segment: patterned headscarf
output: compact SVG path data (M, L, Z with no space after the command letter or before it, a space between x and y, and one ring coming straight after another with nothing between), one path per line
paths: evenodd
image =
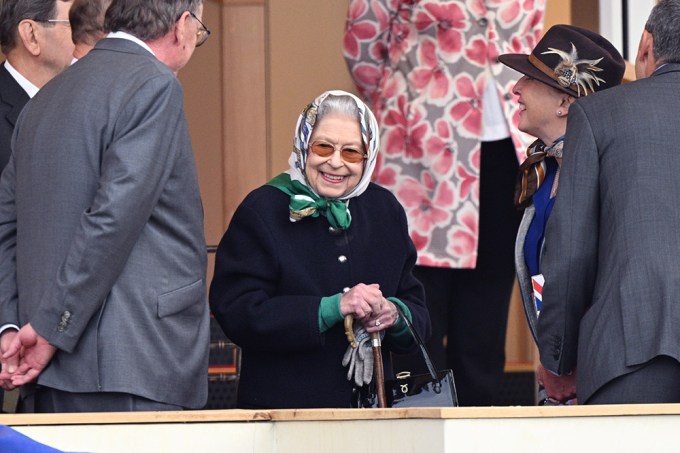
M325 213L333 228L347 229L352 221L348 208L349 200L362 194L367 188L376 164L379 147L379 133L377 121L369 108L356 96L348 92L337 90L333 90L323 93L304 109L297 122L293 150L288 161L290 168L286 173L279 175L267 184L278 188L291 196L290 211L290 220L294 222L309 216L318 217L321 211ZM336 96L347 96L354 100L359 112L359 120L363 145L368 155L364 165L364 170L359 182L350 192L336 199L326 199L320 196L307 182L305 169L309 150L309 141L316 123L319 107L329 95Z

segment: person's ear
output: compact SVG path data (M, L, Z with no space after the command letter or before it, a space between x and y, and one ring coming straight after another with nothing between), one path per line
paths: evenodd
M561 98L556 114L559 117L567 117L569 109L571 105L575 100L576 98L568 94L564 94Z
M20 22L17 29L17 34L18 38L29 53L35 56L39 56L41 52L41 46L40 46L42 35L41 37L42 32L34 21L26 19Z
M190 34L191 29L189 25L189 21L191 17L190 13L186 10L180 17L176 23L174 28L175 32L175 39L178 44L181 48L185 48L187 44Z
M653 52L653 35L646 30L644 30L641 37L635 62L635 68L636 78L639 79L647 77L652 74L656 67L656 61Z

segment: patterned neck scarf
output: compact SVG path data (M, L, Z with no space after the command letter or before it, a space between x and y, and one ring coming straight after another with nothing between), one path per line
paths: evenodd
M548 147L541 140L537 140L529 146L526 153L527 157L520 167L517 175L515 191L515 206L525 208L529 205L533 196L544 181L547 169L544 161L546 157L561 158L562 155L564 136L561 136Z
M291 222L296 222L310 216L317 217L322 213L326 216L332 227L338 229L348 229L351 223L351 216L349 210L349 200L362 194L368 186L375 168L379 145L379 134L377 122L372 112L360 99L350 93L338 90L324 92L304 109L297 122L293 151L288 161L290 168L286 173L278 175L266 184L277 188L290 196L289 215ZM318 109L321 104L329 95L338 96L350 96L355 102L359 111L362 140L368 155L362 176L358 184L348 193L336 199L327 199L318 195L308 183L305 172L309 141L316 122Z

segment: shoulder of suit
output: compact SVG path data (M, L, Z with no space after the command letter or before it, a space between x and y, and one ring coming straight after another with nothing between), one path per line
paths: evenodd
M599 106L613 105L619 102L622 96L626 96L635 91L640 87L634 86L639 82L629 82L620 85L605 89L587 96L583 96L576 100L576 103L587 110L591 106L597 106L597 108L604 108Z

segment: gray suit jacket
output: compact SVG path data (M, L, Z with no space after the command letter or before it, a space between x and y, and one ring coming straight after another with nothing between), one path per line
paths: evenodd
M6 69L3 62L0 66L0 172L5 167L11 154L11 139L17 119L24 106L30 99L28 95L25 91Z
M669 64L659 69L652 77L608 90L578 100L570 109L558 195L547 226L543 266L546 283L543 292L544 303L538 325L541 362L548 368L561 374L578 367L577 391L579 400L585 401L602 385L661 354L680 359L680 127L677 110L677 94L680 90L680 64Z
M29 323L60 351L39 377L38 384L71 392L124 392L167 403L198 409L206 403L209 336L209 315L206 297L206 256L203 229L203 215L193 155L183 109L183 92L177 79L169 69L139 45L123 39L104 39L84 58L48 83L23 110L16 127L14 154L0 180L0 322Z

